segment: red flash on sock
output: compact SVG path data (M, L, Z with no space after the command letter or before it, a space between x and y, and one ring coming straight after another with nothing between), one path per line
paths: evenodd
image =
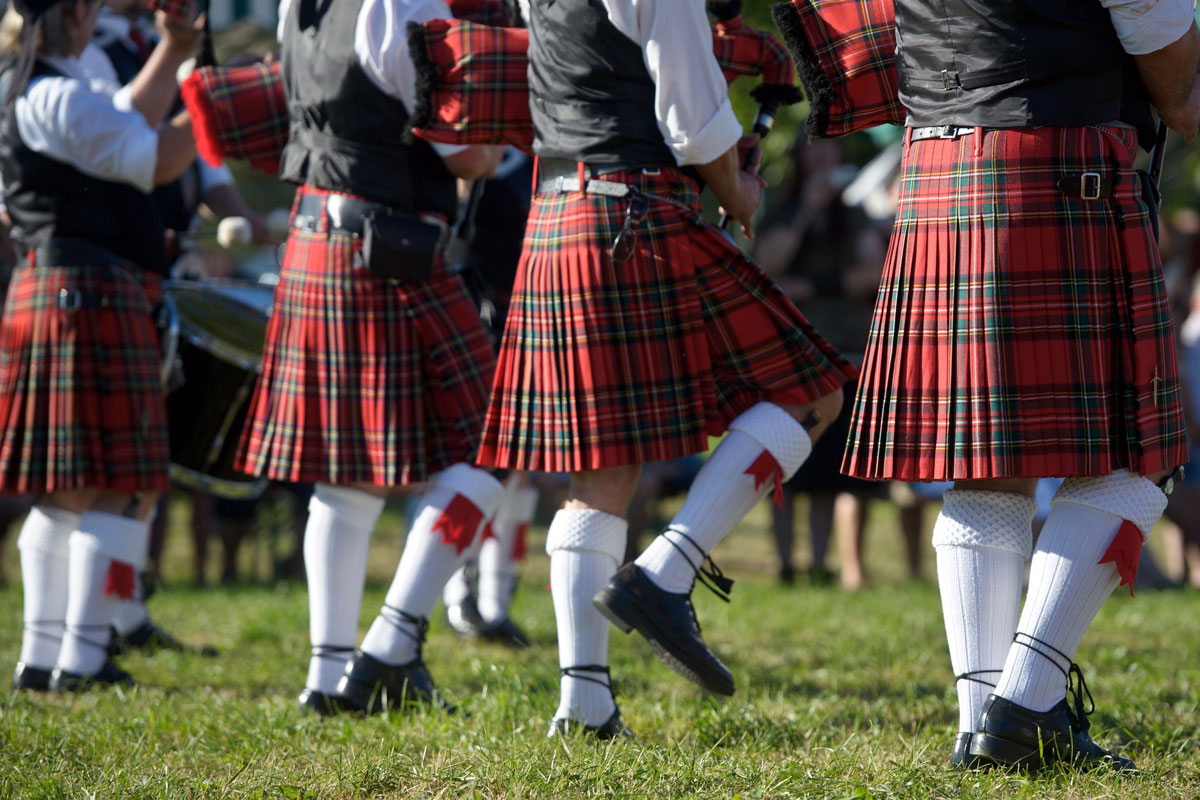
M441 541L446 544L454 544L456 551L459 555L470 545L483 519L482 511L465 496L457 493L432 526L432 533L441 533Z
M136 585L136 571L131 564L115 560L111 561L104 588L105 597L115 594L123 600L128 600L134 597Z
M1136 578L1143 541L1143 537L1139 528L1132 522L1124 520L1119 528L1114 538L1098 563L1102 564L1111 562L1115 565L1121 579L1120 585L1128 585L1131 597L1134 596L1133 588Z
M768 450L764 450L743 474L751 475L754 479L754 487L757 491L768 479L774 478L774 492L773 501L776 506L782 507L783 503L782 478L782 471L777 461Z

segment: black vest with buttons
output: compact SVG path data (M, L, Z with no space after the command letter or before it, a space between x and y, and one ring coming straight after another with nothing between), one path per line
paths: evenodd
M169 267L164 241L164 230L158 208L151 196L128 184L109 181L87 175L68 164L31 150L19 137L14 103L5 111L0 132L0 174L3 178L5 202L14 224L14 236L19 253L44 246L54 238L78 239L103 248L145 269L165 274ZM7 97L9 82L13 74L8 61L0 78L0 98ZM39 61L34 68L33 77L61 76L60 72Z
M597 0L530 0L529 80L531 113L535 133L534 152L539 156L575 160L597 165L614 164L649 167L673 167L677 164L659 129L654 109L655 85L646 68L642 48L619 31L611 22L603 5Z
M1143 148L1154 142L1154 122L1148 98L1132 58L1123 51L1107 10L1094 0L895 0L898 74L901 100L909 112L908 124L915 127L946 125L997 127L1070 126L1120 121L1137 128Z
M290 134L281 159L280 175L285 180L363 197L368 200L411 211L437 212L452 217L457 210L456 182L429 143L401 144L408 114L401 102L378 89L363 71L354 52L355 27L363 0L295 0L290 6L281 47L282 76L289 109Z

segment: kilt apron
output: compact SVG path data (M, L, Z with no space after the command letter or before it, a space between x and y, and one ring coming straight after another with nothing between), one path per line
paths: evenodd
M0 493L40 493L83 488L100 488L116 492L163 491L169 488L166 413L160 380L161 353L151 312L160 295L161 282L157 274L114 266L24 267L14 270L0 329Z
M572 472L676 458L706 450L708 435L720 435L735 416L761 400L802 405L832 392L857 373L854 367L823 339L760 269L740 253L718 230L702 222L697 186L672 168L657 174L619 172L603 176L605 180L630 184L680 204L651 199L648 216L636 227L637 245L630 259L615 264L609 251L625 220L628 200L581 193L541 194L534 198L503 339L478 464L533 471Z
M1158 252L1132 160L1137 136L1131 128L1093 126L987 130L951 140L931 139L905 144L900 202L872 324L843 470L859 478L919 481L1054 476L1102 476L1122 467L1146 475L1185 462L1184 425L1169 311ZM1112 197L1086 199L1059 190L1057 180L1092 171L1113 182Z
M238 457L238 469L280 481L341 484L359 482L390 487L424 481L429 475L474 456L496 361L491 346L460 276L439 270L427 281L396 286L373 276L361 262L361 238L328 230L326 213L319 232L298 229L293 219L266 337L261 374L250 407ZM326 198L332 193L305 186L296 194Z

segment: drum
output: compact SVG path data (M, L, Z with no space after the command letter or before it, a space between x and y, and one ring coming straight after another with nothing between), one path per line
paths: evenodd
M168 281L164 283L162 319L164 350L163 375L169 430L171 478L180 485L226 499L241 500L258 498L267 484L266 477L256 478L234 470L232 466L261 364L267 320L267 309L253 305L255 296L236 297L220 288L189 281Z

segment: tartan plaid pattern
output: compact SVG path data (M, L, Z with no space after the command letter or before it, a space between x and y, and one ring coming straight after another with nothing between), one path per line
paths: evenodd
M952 140L925 140L905 146L900 201L875 312L843 470L860 478L914 481L1049 476L1100 476L1122 467L1144 475L1186 462L1181 398L1167 298L1149 216L1132 163L1137 138L1133 130L1101 127L1045 127L988 131ZM1061 176L1093 171L1118 182L1111 200L1087 201L1061 193L1055 186Z
M168 15L178 19L186 19L191 12L194 5L195 0L149 0L147 7L150 12L159 11L163 11Z
M529 107L527 71L528 30L492 27L459 20L431 20L426 22L409 24L410 52L417 70L417 102L410 119L412 133L428 141L455 144L511 144L529 153L532 149L533 130Z
M883 124L903 124L906 115L898 96L898 81L895 62L895 25L893 0L794 0L772 6L773 17L794 57L810 106L807 128L810 136L835 137Z
M500 27L512 27L516 21L513 7L503 0L448 0L448 5L454 18L479 24Z
M121 492L167 490L168 441L165 406L159 377L161 356L150 307L159 297L160 284L157 275L111 267L24 267L15 269L0 324L0 493L43 493L65 489L100 488ZM82 300L80 309L60 308L60 296Z
M280 70L280 62L269 64L260 63L236 68L206 67L195 70L181 83L180 93L192 119L198 152L210 165L219 166L225 158L246 159L256 168L268 174L277 174L281 154L289 134L289 118Z
M713 30L713 53L722 70L727 83L731 84L739 77L761 75L763 84L792 87L794 83L795 76L793 63L784 45L771 34L745 25L739 15L728 20L718 21Z
M390 487L423 481L433 473L470 458L475 451L494 371L494 352L460 277L442 272L422 283L394 286L371 275L361 262L361 238L291 229L266 335L260 378L250 405L236 467L249 473L289 482L364 483ZM304 187L297 195L327 196L331 193Z
M631 260L614 264L609 251L625 219L627 202L597 195L553 194L535 196L501 347L496 376L478 460L481 465L538 471L571 472L675 458L706 450L708 435L720 435L734 417L759 401L802 404L833 391L855 375L857 370L818 334L780 290L719 231L703 221L696 185L676 170L664 169L660 175L620 172L605 177L677 199L690 211L653 199L648 217L638 226L638 242Z

